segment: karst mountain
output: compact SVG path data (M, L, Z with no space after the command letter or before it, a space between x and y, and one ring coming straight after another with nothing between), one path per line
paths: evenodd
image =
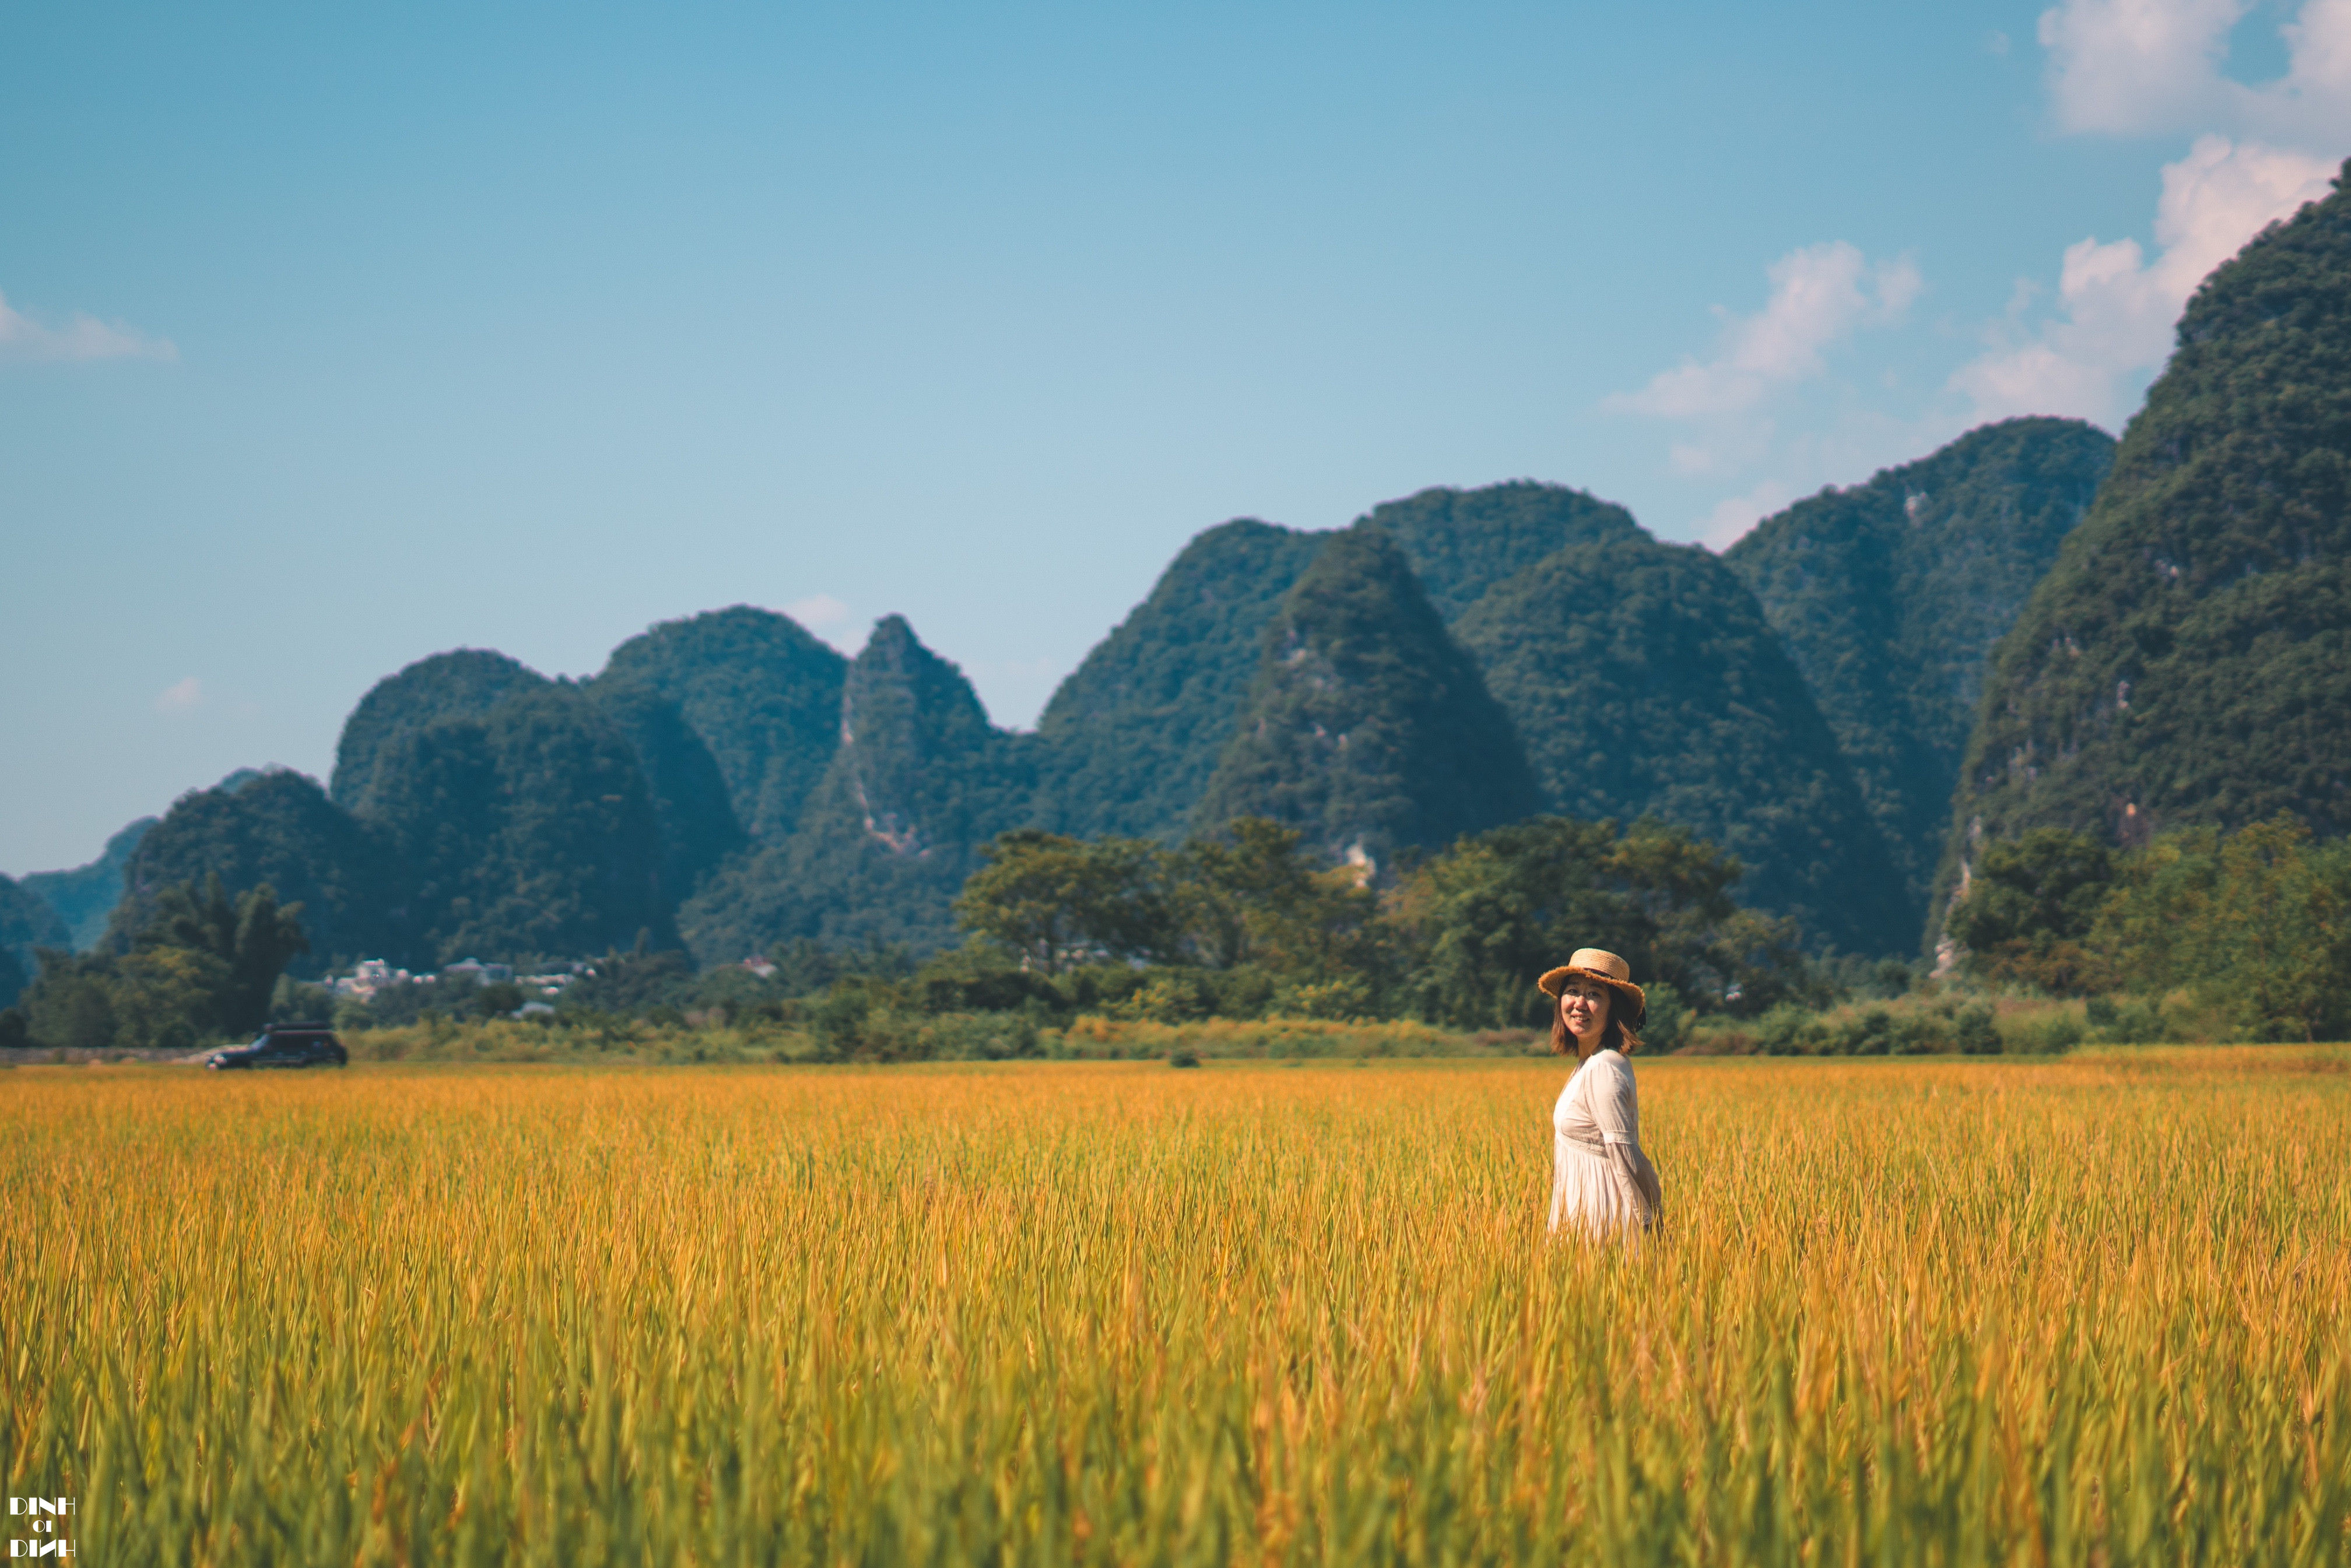
M305 908L310 974L369 955L425 968L467 955L524 962L683 941L706 964L796 941L928 951L957 940L950 903L990 836L1015 826L1176 842L1251 815L1292 824L1319 852L1378 885L1400 860L1532 813L1667 821L1729 848L1745 867L1740 901L1795 919L1816 950L1907 954L1982 843L2053 824L2129 845L2173 825L2236 826L2285 812L2330 835L2351 819L2351 203L2337 192L2262 234L2206 281L2179 322L2178 351L2119 444L2079 421L2021 418L1975 430L1927 457L1794 504L1720 555L1655 539L1623 508L1570 487L1530 482L1420 491L1324 534L1238 519L1200 533L1054 694L1033 734L993 726L964 674L893 615L850 659L777 612L739 606L660 625L622 645L592 680L550 680L500 653L467 649L426 658L378 683L350 715L329 788L282 770L236 775L126 828L89 867L0 882L0 992L23 982L44 947L122 940L162 886L218 874L233 893L264 881Z
M2046 825L2127 846L2177 826L2236 826L2285 814L2330 836L2351 827L2351 187L2349 163L2329 196L2265 232L2209 276L2184 309L2171 361L2126 429L2095 502L1997 647L1950 813L1942 876L1949 887L1981 844Z

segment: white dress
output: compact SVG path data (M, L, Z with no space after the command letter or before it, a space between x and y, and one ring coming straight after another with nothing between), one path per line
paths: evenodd
M1598 1052L1580 1064L1559 1097L1554 1109L1554 1174L1549 1223L1551 1231L1579 1229L1597 1237L1622 1228L1633 1232L1656 1223L1661 1196L1657 1175L1639 1146L1637 1106L1632 1071L1624 1054L1613 1049Z

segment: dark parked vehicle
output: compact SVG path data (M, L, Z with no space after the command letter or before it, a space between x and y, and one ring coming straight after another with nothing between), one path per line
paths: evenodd
M251 1044L215 1051L205 1059L205 1065L212 1070L347 1064L348 1052L327 1023L277 1023L269 1025Z

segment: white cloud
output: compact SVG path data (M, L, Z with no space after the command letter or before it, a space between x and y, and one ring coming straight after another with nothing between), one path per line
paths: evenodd
M199 679L192 675L164 689L154 700L154 709L160 713L174 715L191 712L203 706L206 700L206 694Z
M1782 257L1768 271L1772 289L1762 312L1727 321L1719 355L1659 372L1639 391L1611 395L1605 407L1675 419L1732 412L1754 406L1775 386L1809 379L1824 369L1823 352L1860 327L1898 320L1923 286L1917 268L1905 256L1872 265L1855 246L1841 241L1804 247Z
M2180 310L2204 277L2270 223L2325 194L2332 168L2325 160L2297 151L2210 135L2199 138L2187 157L2165 168L2154 232L2159 253L2149 262L2137 241L2084 239L2064 251L2060 278L2057 316L2020 335L2012 325L2001 331L1992 348L1955 373L1949 385L1970 400L1978 420L2029 413L2077 415L2115 425L2128 412L2137 378L2166 360Z
M2060 127L2068 130L2126 134L2186 130L2331 148L2351 138L2351 0L2308 0L2280 31L2289 54L2286 72L2267 83L2245 84L2224 74L2231 31L2252 9L2246 0L2065 0L2039 18L2039 39L2048 50L2052 108Z
M141 358L176 360L177 349L169 340L150 337L125 325L102 323L86 315L76 314L63 327L46 327L16 311L0 295L0 358L47 361L86 361L112 358Z
M2228 33L2247 9L2241 0L2067 0L2039 17L2038 39L2048 52L2053 108L2064 130L2127 133L2173 128L2184 122L2210 123L2227 92L2218 67L2225 56Z
M1766 480L1744 493L1720 501L1696 526L1696 541L1718 552L1729 547L1763 518L1780 511L1796 498L1790 487L1775 480Z
M784 613L803 626L813 629L841 625L851 618L850 607L832 596L820 594L795 601L785 607Z

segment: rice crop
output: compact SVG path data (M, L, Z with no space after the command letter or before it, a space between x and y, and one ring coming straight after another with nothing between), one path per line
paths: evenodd
M355 1067L340 1074L226 1077L154 1067L27 1068L0 1075L0 1467L9 1496L73 1496L78 1558L89 1563L2331 1563L2351 1557L2351 1061L2330 1050L2247 1048L2024 1060L1640 1062L1644 1138L1666 1182L1667 1227L1635 1252L1543 1238L1556 1064L1510 1061L1249 1064L1050 1063L876 1068Z

